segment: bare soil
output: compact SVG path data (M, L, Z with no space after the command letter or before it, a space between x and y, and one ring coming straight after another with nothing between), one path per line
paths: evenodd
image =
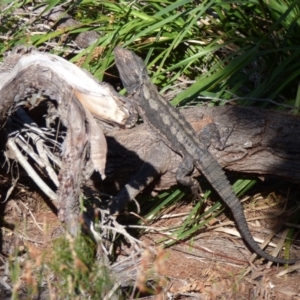
M300 299L300 287L299 282L300 278L299 269L299 265L296 271L288 274L279 276L284 269L283 266L272 265L269 263L259 264L257 261L249 266L249 261L251 253L240 238L221 232L217 232L208 228L206 231L196 236L191 241L180 242L170 248L164 249L165 255L163 275L168 279L168 285L166 289L169 293L176 296L175 299ZM270 230L264 230L265 222L248 222L251 230L255 237L265 238ZM173 218L171 223L170 220L160 220L153 226L158 227L171 227L182 224L182 218ZM155 242L163 237L159 234L155 235L151 234L147 234L141 237L145 242L155 245ZM246 210L247 219L256 215L264 216L264 212L255 212ZM179 210L181 213L185 211L188 213L192 207L186 206L182 206ZM221 218L220 226L229 220L223 215ZM295 253L300 254L300 251L294 249Z
M154 267L156 274L156 282L154 286L158 295L135 296L140 299L277 299L300 299L300 281L299 266L292 272L282 275L285 267L258 261L250 262L251 253L238 235L234 225L225 213L190 240L179 242L172 246L162 250L160 240L167 236L160 233L145 233L140 236L145 245L152 246L157 250L156 255L147 258L147 252L140 262L137 280L137 287L143 292L143 284L141 277L141 270ZM56 215L45 202L41 195L25 187L18 187L17 191L9 201L1 204L4 218L1 234L2 252L0 259L0 299L10 299L8 292L5 288L5 284L12 286L10 270L10 259L17 256L22 265L19 290L27 286L26 278L26 259L29 253L31 258L38 262L42 258L50 261L52 256L53 243L58 236L64 234L64 230L58 220ZM245 213L252 233L255 237L264 238L279 224L285 220L273 217L282 211L282 204L287 200L280 192L275 192L263 197L258 193L244 202ZM151 226L157 228L173 227L181 224L192 208L192 204L183 203L164 212L170 216L154 222ZM295 243L291 253L293 257L300 257L300 251ZM49 294L41 299L50 299ZM272 242L280 242L279 237ZM267 251L271 251L273 247L269 247Z

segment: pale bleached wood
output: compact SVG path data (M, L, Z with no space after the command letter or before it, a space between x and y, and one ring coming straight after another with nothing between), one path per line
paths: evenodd
M131 113L132 109L131 102L114 91L109 85L97 82L90 74L60 57L46 53L41 53L32 47L19 46L15 48L0 67L0 124L4 127L9 117L20 108L31 109L40 106L43 102L49 106L45 116L37 116L37 118L45 118L47 127L59 120L62 129L66 131L66 136L61 146L60 169L56 170L59 180L53 183L58 186L56 191L52 191L50 187L45 187L37 172L29 172L42 191L46 191L50 198L57 201L59 219L66 223L69 230L75 235L80 225L78 219L80 209L79 200L83 183L91 174L93 170L98 171L103 179L105 176L105 170L107 150L106 140L102 130L95 118L105 122L125 127L131 126L137 117ZM18 119L18 123L39 121L28 118L24 109L24 119ZM17 120L16 114L10 124ZM22 162L22 164L26 171L26 163ZM21 156L13 155L16 160ZM19 138L15 133L14 138ZM34 144L33 138L30 142ZM42 145L47 148L46 143ZM10 148L11 153L14 148Z

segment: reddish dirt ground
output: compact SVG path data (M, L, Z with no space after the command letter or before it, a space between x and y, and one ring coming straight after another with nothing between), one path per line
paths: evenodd
M251 253L245 246L241 239L224 233L209 230L199 235L191 241L182 242L164 250L164 268L162 274L168 278L167 292L177 296L177 299L204 299L300 299L300 275L298 271L284 275L278 276L285 268L267 264L257 264L249 266L247 259L251 258ZM161 239L160 235L149 234L142 237L144 241L155 245L155 241ZM158 227L162 227L171 226L170 221L159 221L153 226ZM173 226L182 223L182 219L172 219ZM255 237L259 236L258 232L262 228L256 228L256 230L251 230ZM181 207L180 211L189 211L191 207ZM254 229L250 222L251 229ZM300 266L296 269L299 270Z
M256 260L253 265L248 262L252 253L246 248L241 238L233 235L237 230L223 213L219 218L191 239L174 245L163 250L158 250L155 258L146 258L152 263L147 266L156 268L157 284L161 289L159 295L145 297L140 299L267 299L300 299L300 279L299 266L291 273L281 274L285 267L266 264L259 264ZM38 258L46 249L46 256L50 259L54 239L63 233L64 231L56 216L37 193L21 190L15 197L7 202L5 206L4 219L6 224L14 224L15 228L13 231L5 226L1 227L2 237L2 253L0 263L0 279L4 279L5 268L8 256L18 250L20 257L27 251ZM269 195L270 200L259 196L252 197L249 204L244 205L246 214L251 231L255 237L265 238L276 225L278 218L272 218L278 211L277 207L271 208L274 198L278 199L277 195ZM169 215L182 214L178 217L170 217L156 221L151 226L157 228L173 227L181 224L186 216L192 208L191 204L183 204L164 212ZM145 233L140 238L145 244L159 249L157 242L164 236L157 233ZM294 245L292 252L293 256L300 257L300 250ZM225 233L228 228L233 231ZM143 265L143 258L140 264Z

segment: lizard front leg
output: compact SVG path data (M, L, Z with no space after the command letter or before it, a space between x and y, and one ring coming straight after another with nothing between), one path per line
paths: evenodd
M218 128L215 123L210 123L203 127L203 128L199 134L199 140L208 148L212 145L213 148L219 151L226 151L225 148L230 148L229 153L233 154L234 153L241 153L238 155L231 155L233 156L222 160L228 164L242 159L243 158L248 154L248 152L244 147L240 146L236 146L232 147L234 145L230 143L228 144L227 142L229 138L232 133L234 127L230 128L227 129L225 133L222 134L222 138L220 132Z
M202 144L203 143L208 149L211 144L216 150L222 151L227 147L231 146L231 145L226 143L232 131L232 129L227 132L226 136L222 138L220 132L217 127L215 123L210 123L205 126L204 127L199 134L199 138Z

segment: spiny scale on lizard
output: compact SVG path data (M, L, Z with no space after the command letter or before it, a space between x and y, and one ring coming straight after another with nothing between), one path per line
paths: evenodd
M174 149L174 144L172 148L172 143L168 142L171 136L176 136L179 143L177 146L179 150L184 142L184 147L189 154L194 157L196 156L199 157L200 152L202 155L201 147L194 147L200 142L196 138L196 134L189 123L185 119L182 114L171 106L160 96L156 98L158 102L151 98L150 92L147 86L143 83L142 89L144 93L144 99L139 99L139 101L143 101L143 107L140 108L141 111L153 109L153 106L151 106L151 103L156 102L157 104L155 112L151 114L154 119L158 117L162 119L164 124L170 126L165 126L164 130L158 130L161 135L163 131L166 131L165 140L163 140L169 144L168 146L176 152L176 149ZM186 130L184 132L178 127L177 122L171 122L171 117L177 120L182 127ZM149 120L148 122L152 129L155 130L155 128ZM158 105L160 101L161 106L164 108L159 110ZM179 153L184 155L184 149ZM167 119L167 124L163 121ZM147 117L144 112L145 119ZM147 95L150 98L146 98Z
M261 250L254 240L248 228L243 211L243 209L239 201L236 197L223 171L214 158L207 149L203 149L201 144L196 138L196 133L194 134L190 126L180 114L166 102L162 103L162 97L157 97L156 94L153 96L149 96L158 99L161 104L160 110L171 115L173 118L171 122L172 126L168 128L162 124L158 126L160 135L167 143L173 151L178 152L184 157L189 155L193 160L194 165L199 169L212 185L232 211L233 215L243 237L254 251L261 256L269 260L279 263L294 263L298 260L286 260L273 257ZM152 128L160 123L159 116L161 114L154 114L151 111L148 115L144 113L144 121ZM138 99L137 101L143 101L143 103L139 102L140 109L147 112L149 109L147 102L148 99L142 94L145 88L141 88L141 93L137 93ZM147 85L150 83L147 82L142 85ZM183 129L179 128L183 125Z
M246 221L242 206L239 200L236 196L224 172L214 157L207 148L207 144L196 138L196 133L181 113L164 100L159 94L156 88L151 82L148 76L144 62L131 51L117 47L115 50L116 63L124 86L130 91L137 106L138 111L143 120L148 126L151 132L158 136L170 148L181 155L183 159L176 173L176 178L179 183L191 186L194 192L199 188L199 183L188 175L192 170L194 165L203 174L231 210L237 225L243 238L253 251L260 256L266 259L277 263L288 264L296 263L298 259L287 260L274 257L268 254L258 246L250 232ZM130 74L123 69L122 65L130 65Z

